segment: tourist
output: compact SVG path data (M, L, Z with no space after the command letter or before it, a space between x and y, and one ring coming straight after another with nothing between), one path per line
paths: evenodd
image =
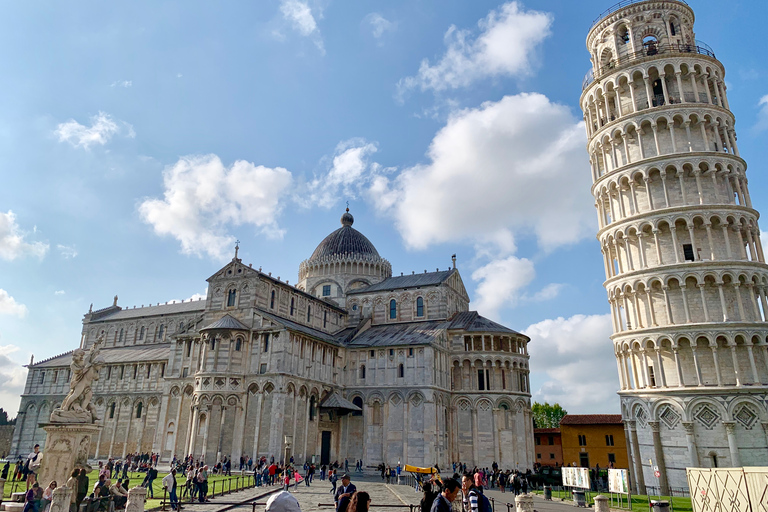
M76 508L76 511L79 511L81 504L87 495L89 488L89 479L85 470L87 469L81 468L78 476Z
M265 510L267 512L301 512L300 506L297 499L291 494L285 491L281 491L281 492L274 494L268 499Z
M53 492L57 485L57 481L52 481L47 488L43 491L42 498L39 508L39 512L47 512L49 506L53 499Z
M452 505L460 491L461 487L459 483L456 479L450 478L443 483L443 492L436 497L429 512L452 512Z
M182 498L186 498L188 495L191 499L193 497L192 494L194 486L193 484L195 473L194 475L194 470L191 466L186 473L186 479L184 488L182 492Z
M288 491L290 486L292 472L291 472L290 468L286 468L283 472L283 487L284 491Z
M421 512L430 512L432 508L432 504L439 493L435 490L433 490L433 485L429 482L425 482L422 487L423 491L423 496L420 503L420 508Z
M39 448L39 444L35 444L32 452L28 456L24 468L26 475L26 484L27 488L37 481L37 473L40 467L43 455Z
M198 482L200 482L199 493L199 501L201 503L210 501L207 496L208 492L208 466L204 464L198 474Z
M351 499L348 507L347 512L366 512L370 509L371 500L370 495L366 492L360 491L354 493Z
M77 512L76 507L78 492L78 477L81 471L77 468L72 471L71 475L67 481L65 485L72 490L70 497L70 503L69 512Z
M348 506L352 495L356 490L356 486L351 483L351 479L349 473L344 473L341 478L342 484L337 490L333 497L336 504L336 512L346 512Z
M34 482L30 488L27 491L25 495L25 504L22 512L34 512L36 507L36 492L39 487L39 483Z
M463 507L464 512L478 512L479 510L478 498L479 492L474 482L475 481L470 473L465 473L462 479Z
M113 501L115 509L124 508L127 502L128 493L123 487L122 480L123 479L119 478L116 483L109 487L109 491Z
M169 499L172 510L182 509L179 505L177 494L176 470L171 468L171 472L162 479L162 484L165 491L168 492Z

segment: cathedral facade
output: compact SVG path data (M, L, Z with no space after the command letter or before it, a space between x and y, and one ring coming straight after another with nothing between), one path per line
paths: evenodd
M128 308L119 307L117 297L111 306L84 315L80 348L88 348L100 337L105 337L105 365L94 385L94 400L103 428L91 444L91 458L122 457L131 452L157 452L164 461L191 454L210 463L227 456L237 461L241 455L323 463L361 458L365 464L447 465L456 460L488 467L496 460L503 469L533 467L533 428L530 409L528 338L469 310L469 298L457 268L392 277L391 266L364 235L352 228L353 216L347 212L342 217L342 227L327 236L300 268L296 286L244 263L238 256L209 278L206 299ZM41 427L69 390L71 351L30 365L11 451L12 455L28 453L36 442L44 448L45 432Z

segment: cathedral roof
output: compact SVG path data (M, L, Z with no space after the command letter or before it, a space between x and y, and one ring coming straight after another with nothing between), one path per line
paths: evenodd
M296 331L319 340L335 344L338 344L337 336L329 334L305 325L287 319L281 316L275 315L260 308L255 308L258 314L274 322L284 326L289 330Z
M484 332L507 333L525 337L524 335L479 315L477 311L467 311L458 314L453 318L450 325L449 329L462 330L468 332Z
M450 322L440 320L438 321L424 321L372 326L351 339L345 346L355 348L359 347L390 346L421 345L432 343L437 336L450 326Z
M355 218L347 210L341 218L342 227L333 232L321 241L309 259L312 260L321 259L333 256L342 255L361 255L376 258L380 258L379 253L371 242L361 233L352 227Z
M379 283L360 289L348 291L348 294L366 293L371 292L420 287L440 284L447 280L457 269L450 269L443 271L429 272L421 274L415 274L390 277Z
M336 392L333 392L320 403L319 407L326 409L339 409L349 411L361 411L360 407L356 406L355 404L344 398Z
M200 329L200 331L217 330L239 330L247 331L251 330L241 322L235 318L228 314L212 323L207 326Z
M190 312L201 312L205 310L206 300L191 301L160 304L156 306L151 306L136 308L116 309L115 312L91 321L91 323L106 321L123 320L149 316L165 315Z
M104 358L105 363L109 364L132 363L144 361L149 361L168 360L170 353L171 343L162 343L158 344L140 345L126 347L103 348L99 354ZM72 351L50 358L29 367L39 369L61 367L70 365L72 356Z

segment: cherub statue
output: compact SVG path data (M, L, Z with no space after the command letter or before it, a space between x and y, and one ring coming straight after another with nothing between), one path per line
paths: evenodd
M73 352L71 367L72 375L69 392L59 408L53 411L51 415L51 422L95 423L97 419L95 407L90 403L93 395L92 382L98 380L99 372L105 363L103 358L99 354L104 343L104 336L100 335L97 340L89 350L77 349Z

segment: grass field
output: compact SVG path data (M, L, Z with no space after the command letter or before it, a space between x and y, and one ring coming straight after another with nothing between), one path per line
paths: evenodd
M228 492L246 488L253 487L253 471L244 476L234 474L230 477L209 474L208 483L208 493L211 498ZM152 509L160 506L164 495L162 480L168 473L158 473L158 478L153 483L152 487L154 499L148 498L144 509ZM8 500L13 492L23 492L26 486L24 481L13 482L9 480L5 482L3 493L3 500ZM146 474L137 472L129 472L129 489L142 484ZM187 478L177 474L177 493L181 501L188 501L189 497L182 498L183 489ZM97 478L97 471L89 473L89 490L92 490ZM40 482L43 487L47 486L49 482L44 484ZM57 482L61 485L65 482Z
M693 512L690 498L684 497L668 497L660 498L652 495L652 500L662 499L670 502L670 512ZM632 512L648 512L649 508L649 497L644 495L632 495ZM571 500L572 498L570 491L553 491L553 498L557 498ZM610 498L610 493L599 493L590 491L587 497L589 505L593 504L595 495L602 494ZM618 502L614 500L614 503L608 503L613 508L618 508ZM626 497L624 497L623 508L627 508ZM534 493L543 495L543 491L535 490Z

